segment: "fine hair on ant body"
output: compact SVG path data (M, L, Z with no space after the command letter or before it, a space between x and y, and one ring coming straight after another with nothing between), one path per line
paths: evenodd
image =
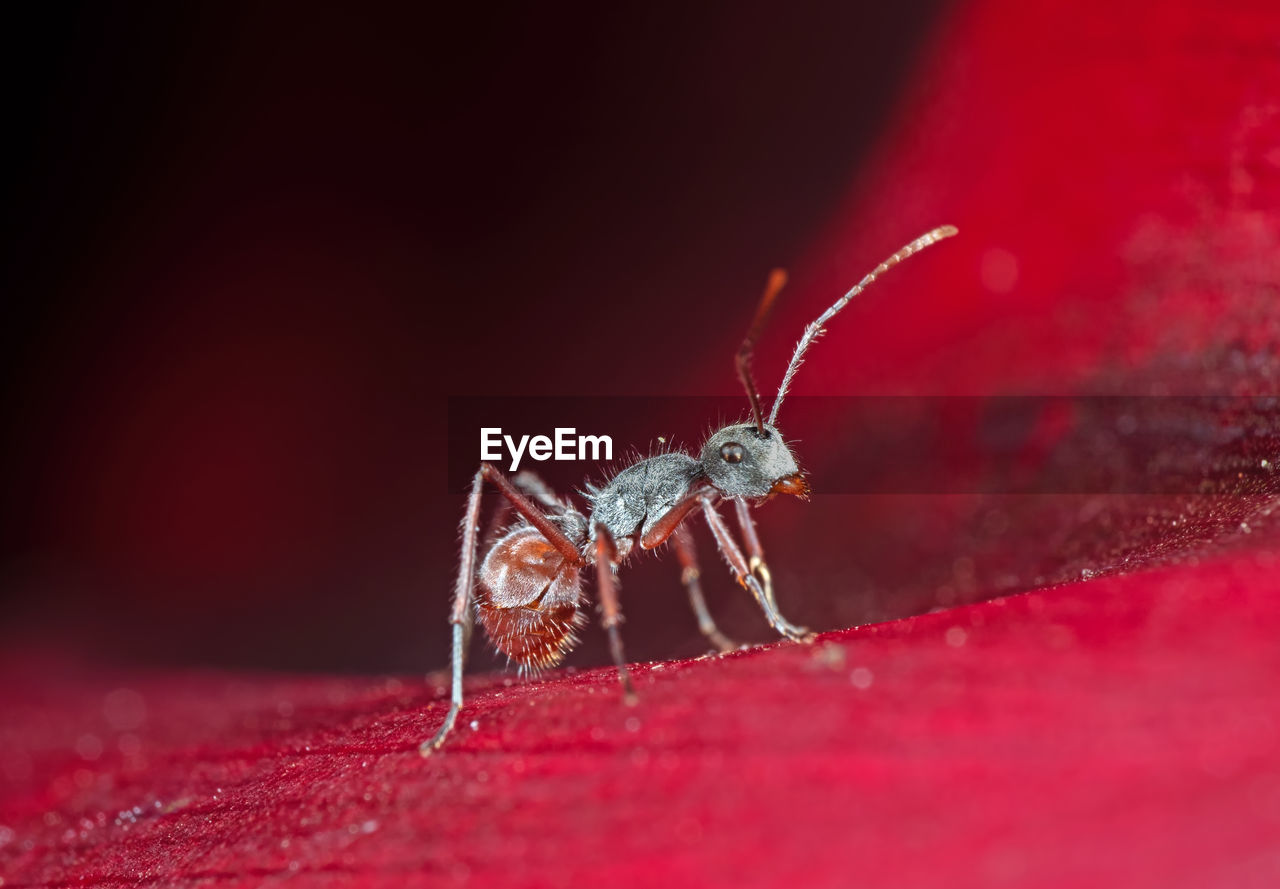
M435 735L419 746L423 756L438 750L451 732L463 703L462 678L473 623L477 617L494 646L526 671L556 666L577 641L576 631L586 622L587 601L582 588L582 572L594 564L602 619L627 704L636 702L619 631L621 616L616 579L617 567L637 549L650 550L671 539L682 569L682 578L701 631L721 652L735 647L715 626L703 597L692 537L683 521L700 509L736 581L753 595L772 627L788 640L809 641L809 631L786 620L778 610L770 574L749 508L782 493L808 500L810 487L776 425L778 411L806 351L824 331L824 325L882 274L914 254L958 232L954 226L939 226L907 244L880 264L803 330L766 420L750 369L753 350L786 275L774 270L734 364L750 403L751 421L723 427L709 436L697 457L678 451L655 455L627 467L600 486L587 485L589 516L557 496L533 474L523 470L510 479L491 463L482 463L473 478L462 524L462 547L450 621L452 629L452 691L450 708ZM485 538L486 552L477 569L481 497L486 480L504 497ZM732 500L746 555L717 510L719 500ZM516 524L500 531L511 509L519 515Z

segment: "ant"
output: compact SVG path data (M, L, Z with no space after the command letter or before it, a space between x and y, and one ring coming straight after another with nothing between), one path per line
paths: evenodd
M702 634L723 653L736 647L715 626L702 594L692 538L683 520L700 509L736 581L753 595L773 628L789 640L810 642L809 629L790 623L778 610L769 571L747 501L759 505L779 493L807 500L811 488L775 424L781 403L805 354L830 320L879 276L919 251L958 232L954 226L941 226L924 234L892 254L805 328L784 375L766 421L750 368L754 347L786 275L774 269L734 365L750 404L751 422L729 425L711 434L697 457L678 451L652 456L627 467L600 486L586 484L589 516L559 497L529 471L508 477L490 463L482 463L473 478L462 525L462 548L452 610L452 703L438 732L418 748L425 757L441 747L454 726L463 701L462 676L473 623L477 616L494 646L526 671L554 667L578 641L576 632L587 620L581 574L594 563L602 621L627 705L637 702L618 630L622 619L615 576L618 568L636 549L651 550L671 539L682 569L682 579ZM506 499L490 524L486 555L476 571L481 497L486 480ZM747 554L741 549L716 508L719 500L732 500ZM520 514L516 525L498 532L509 508Z

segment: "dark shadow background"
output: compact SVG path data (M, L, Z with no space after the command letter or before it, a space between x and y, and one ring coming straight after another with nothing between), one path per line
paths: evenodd
M83 6L5 12L5 103L10 154L3 259L4 495L0 582L7 645L62 646L92 659L326 670L415 671L442 666L461 497L447 492L445 407L448 396L733 394L730 359L769 267L794 263L846 194L938 12L938 2L795 5L722 3L464 11L450 7L355 11L309 5ZM629 652L639 660L701 650L669 557L624 576ZM693 440L710 417L655 417L655 431ZM605 660L597 634L589 634L577 664ZM737 595L725 577L709 582L714 605ZM733 626L729 629L767 639L762 622ZM724 356L716 377L699 380L712 356Z

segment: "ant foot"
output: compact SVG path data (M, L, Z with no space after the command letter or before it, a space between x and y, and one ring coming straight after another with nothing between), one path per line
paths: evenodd
M707 634L707 638L715 647L719 654L726 654L738 650L740 646L717 630Z
M797 626L788 623L784 623L775 627L779 633L792 641L803 644L812 644L816 638L817 634L811 631L807 627Z

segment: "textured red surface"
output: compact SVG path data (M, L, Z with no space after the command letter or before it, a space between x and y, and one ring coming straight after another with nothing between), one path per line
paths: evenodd
M523 687L482 679L449 754L421 760L415 745L442 710L436 694L415 682L234 678L214 676L116 677L60 688L47 682L10 711L3 738L3 767L19 786L0 811L6 830L0 861L8 885L450 885L777 885L793 881L819 886L1272 886L1280 874L1280 702L1275 695L1280 621L1273 554L1110 579L825 636L812 649L786 645L700 661L646 665L636 670L642 705L621 707L613 672L596 670ZM123 709L128 727L139 699L146 709L142 726L125 731L103 714Z
M1000 533L969 529L986 512L940 498L867 500L855 520L918 528L911 553L859 551L858 535L811 566L803 596L817 601L849 592L838 564L859 564L901 611L1087 577L1027 594L825 636L816 647L776 646L715 659L638 667L640 707L622 708L611 671L595 670L521 686L493 676L473 680L460 731L446 754L423 761L413 751L443 713L443 687L411 681L175 675L104 675L11 651L0 675L0 873L7 886L46 885L487 885L1152 886L1272 886L1280 883L1280 720L1275 476L1242 469L1275 454L1274 408L1261 403L1251 417L1265 433L1238 441L1239 487L1229 461L1203 467L1215 497L1048 499L1026 514L1006 503ZM900 240L945 220L963 232L854 309L797 382L797 392L1274 392L1280 331L1276 202L1280 197L1280 15L1271 4L1026 4L988 0L958 7L944 24L897 124L796 283L799 293L834 292ZM791 530L799 539L830 539L836 510L817 500ZM800 300L780 304L777 330L798 329L812 309Z

